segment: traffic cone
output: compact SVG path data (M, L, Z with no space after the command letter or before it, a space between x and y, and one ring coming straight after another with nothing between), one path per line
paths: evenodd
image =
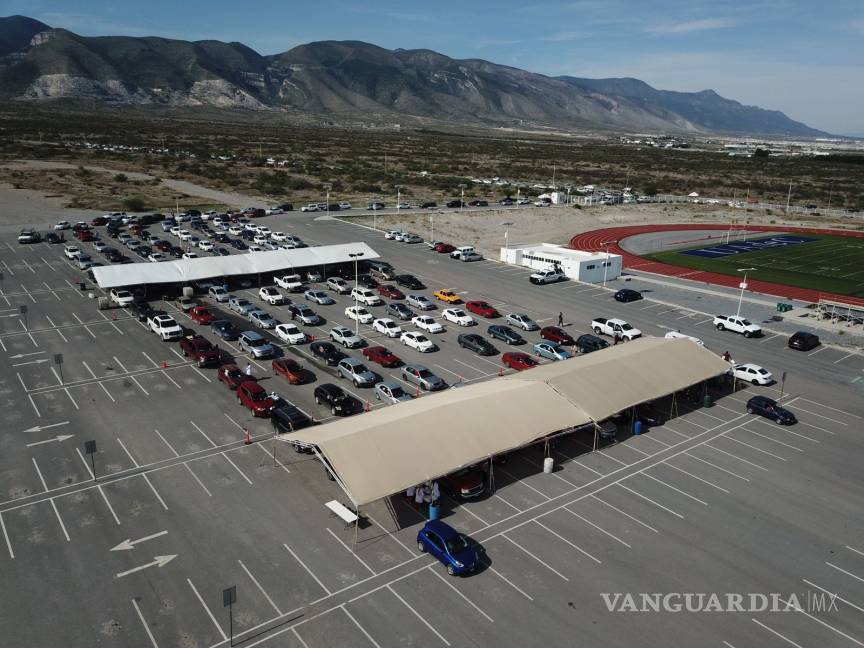
M314 335L310 335L309 338L310 342L314 342L315 341L315 337Z
M504 367L502 366L500 367L499 368L498 375L499 377L504 375Z
M365 411L367 412L371 411L371 405L369 400L367 399L365 403Z
M244 444L249 446L252 442L252 440L250 432L245 428L243 428L244 434Z
M418 385L415 390L415 398L419 398L420 394L420 389Z
M116 321L117 320L117 316L116 312L112 312L112 321Z
M163 365L162 363L163 368L168 368L168 364L167 361L163 361Z

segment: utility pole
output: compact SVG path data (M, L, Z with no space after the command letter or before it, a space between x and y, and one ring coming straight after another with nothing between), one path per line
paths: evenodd
M460 208L460 212L462 212L464 208L464 191L466 187L466 185L464 184L460 184L459 187L461 191Z
M330 191L332 188L332 183L323 183L323 187L326 192L326 212L329 217L329 207Z
M743 293L747 286L747 272L756 270L756 268L745 268L743 269L737 269L738 272L744 272L744 276L743 280L740 284L741 291L739 296L738 307L736 313L736 317L739 317L743 298Z
M358 298L357 289L359 285L358 264L358 259L364 255L363 251L358 253L349 253L349 257L354 260L355 272L355 287L354 294L355 316L355 335L359 335L359 317L357 316Z
M788 216L790 207L791 196L792 186L792 182L790 182L787 196L786 211L787 216Z
M401 197L401 185L394 185L397 190L397 206L396 204L397 216L398 216L400 211Z

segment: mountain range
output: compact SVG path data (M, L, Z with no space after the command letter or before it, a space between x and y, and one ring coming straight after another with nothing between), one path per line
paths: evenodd
M592 79L547 76L478 59L456 60L430 50L389 50L360 41L324 41L300 45L280 54L263 56L241 43L210 40L193 42L153 37L84 37L23 16L0 17L0 99L20 101L91 100L108 104L203 106L285 111L356 118L422 119L506 127L607 130L633 132L702 133L716 132L811 137L827 135L779 112L741 104L709 90L691 93L658 90L637 79Z

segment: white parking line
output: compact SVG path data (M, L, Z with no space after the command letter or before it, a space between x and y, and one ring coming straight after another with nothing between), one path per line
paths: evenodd
M483 376L489 375L488 373L482 370L476 368L461 361L457 359L453 359L453 361L458 363L482 375Z
M115 511L101 485L98 485L97 489L101 495L114 519L117 525L122 525Z
M54 500L54 498L50 498L49 500L52 507L65 537L67 542L71 542L70 537Z
M819 586L806 579L802 579L802 581L811 586L829 595L832 599L836 599L853 608L860 612L864 613L864 608L861 607L843 598L838 594L834 592L831 592L826 589Z
M116 356L112 356L112 358L115 362L121 369L126 374L130 373Z
M862 556L864 556L864 552L863 552L848 545L844 547L849 550Z
M160 373L179 389L182 389L182 386L173 379L167 372L163 370Z
M129 376L129 377L141 390L144 394L148 396L151 395L147 391L140 383L135 376Z
M858 353L856 352L852 352L848 354L833 362L833 364L836 364L854 355L858 355Z
M82 462L84 464L87 471L90 476L91 480L95 480L95 476L92 470L90 464L86 460L81 451L80 448L76 448L76 451Z
M343 548L354 556L360 564L364 566L374 577L377 573L357 554L356 550L353 550L346 545L328 526L326 529L330 534Z
M282 612L258 581L248 569L243 562L244 561L237 559L241 567L268 602L273 608L279 616L282 616Z
M851 577L861 582L864 582L864 578L858 576L829 562L826 561L826 565Z
M819 414L803 408L798 405L795 410L806 412L805 413L811 414L818 417L844 426L848 426L848 423Z
M755 436L768 440L777 444L791 449L800 453L804 453L804 450L795 446L775 439L767 435L756 432L749 429L743 426L741 429Z
M152 364L154 368L158 368L161 366L155 362L146 352L142 351L142 355ZM173 347L171 350L174 351Z
M663 465L667 466L684 474L692 478L702 482L724 493L729 494L730 491L716 484L676 466L668 462L663 462L662 466Z
M332 593L315 574L297 555L287 544L283 543L283 545L285 548L304 569L316 582L326 593L330 597Z
M562 536L535 518L533 521L547 531L581 553L598 564L602 564L602 561L589 553L568 539Z
M825 405L802 396L798 396L799 400L803 400L823 408L832 410L845 415L859 419L864 418L864 417L829 406Z
M523 552L554 573L564 580L569 582L569 578L551 566L536 555L528 550L505 533L500 535L507 540Z
M807 356L810 357L828 349L830 347L824 346L820 346L820 348L815 351L811 353L808 353Z
M798 644L754 618L751 618L751 622L752 621L761 627L770 632L776 636L782 639L791 645L797 648L804 648L799 644Z
M180 455L171 445L160 432L158 429L153 430L165 444L174 455L176 457L180 457Z
M55 323L53 321L50 317L46 315L45 317L48 322L52 328L54 328L63 341L63 342L68 344L68 340L60 329L56 327Z
M138 468L139 466L138 462L136 461L120 438L116 438L121 447L127 455L132 462L134 467Z
M744 477L701 458L687 452L683 453L688 457L695 460L699 461L715 469L726 473L732 476L747 482L751 481L748 478Z
M363 627L351 614L344 605L338 606L349 618L357 627L375 648L382 648Z
M183 464L187 470L201 487L209 497L212 497L212 493L207 488L197 475L194 472L189 465L188 462L184 462Z
M144 628L153 648L159 648L151 631L135 599L132 599L132 604L141 623Z
M668 513L672 514L681 519L685 519L683 515L672 510L667 507L628 487L621 482L617 482L616 485L641 498L668 512Z
M772 457L778 460L786 462L787 459L774 454L742 441L730 436L723 437L732 441L749 448Z
M595 495L591 495L592 498L630 519L655 533L658 533L658 530L644 522L626 512L606 501L600 498Z
M97 337L90 329L80 318L77 314L73 312L72 314L74 318L78 321L78 323L84 327L84 328L90 335L93 339L96 339Z
M228 461L247 482L249 485L253 485L253 482L243 472L230 458L224 450L220 454Z
M579 514L573 511L566 506L562 507L572 515L606 535L607 535L628 548L632 548L630 544L619 538L610 532L604 529L598 525Z
M467 603L490 622L495 622L492 618L468 598L445 578L435 570L434 565L430 565L426 568L434 575L451 589Z
M521 480L515 476L511 473L505 470L499 466L497 471L502 473L509 477L515 483L519 483L524 486L535 492L548 501L552 499L544 493L530 485L525 480Z
M775 338L780 336L782 334L775 334L761 340L759 343L762 344Z
M726 455L735 459L741 462L752 466L758 469L768 472L770 470L765 467L733 454L729 452L716 447L706 443L704 447L711 449Z
M168 510L168 508L161 496L155 488L151 481L146 473L141 473L145 481L151 489L158 500L162 506L164 510Z
M706 506L708 506L708 503L690 494L685 491L663 481L651 475L644 470L641 474L650 479L680 494Z
M451 645L449 641L443 636L421 615L410 605L406 602L404 598L397 593L390 585L387 585L387 589L401 602L432 632L447 646Z
M97 382L111 401L116 403L116 401L114 398L102 382Z
M224 631L209 608L192 582L191 579L187 578L187 582L212 622L215 626L224 640L228 642L229 638Z
M190 421L190 424L209 442L214 448L218 445L208 436L194 421Z
M832 626L818 618L810 614L789 600L785 601L778 599L788 609L790 609L800 613L826 628L860 646L864 647L864 643Z
M2 512L0 512L0 530L1 528L6 543L9 554L11 559L15 559L15 556L5 524L3 519Z
M495 574L514 589L521 594L530 601L535 600L497 570L489 563L481 558L481 559L487 566L490 571Z

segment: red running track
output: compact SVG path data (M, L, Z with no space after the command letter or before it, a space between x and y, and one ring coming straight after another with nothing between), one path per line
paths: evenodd
M609 251L622 256L624 267L640 271L735 288L739 286L739 277L681 267L646 259L626 251L619 246L619 242L633 235L656 232L694 230L730 230L728 225L683 224L622 226L590 231L574 236L570 242L570 248L588 251L605 251L605 242L614 241L609 247ZM749 291L817 304L821 298L864 307L864 299L752 279L748 279ZM864 237L864 232L815 228L746 225L732 229L765 232L789 232L834 235L852 237Z

